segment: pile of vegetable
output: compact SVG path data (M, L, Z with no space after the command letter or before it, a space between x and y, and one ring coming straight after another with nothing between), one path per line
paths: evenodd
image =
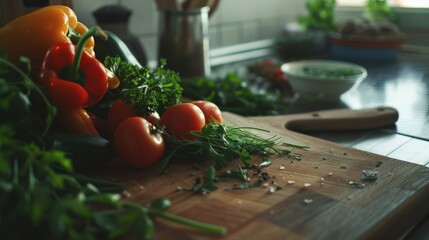
M263 60L254 62L248 66L249 78L250 78L249 82L254 85L258 86L258 88L267 89L267 92L275 93L279 91L285 101L285 102L291 99L295 93L289 83L288 78L286 74L282 72L281 68L282 62L275 61L274 59L265 59Z
M140 239L150 239L154 237L153 217L161 218L214 234L226 234L225 227L192 221L166 212L170 204L169 199L157 199L145 206L123 201L120 194L126 188L121 184L90 178L82 174L116 158L127 167L140 169L152 167L165 170L172 161L190 160L195 163L208 160L214 162L207 171L213 184L213 173L229 164L233 159L241 158L244 168L239 167L240 176L244 176L247 168L254 166L252 155L285 154L292 157L297 157L290 151L278 147L279 139L263 139L248 130L260 131L264 130L225 126L220 108L211 101L200 100L185 103L181 102L183 88L178 74L165 68L165 62L155 69L134 64L115 56L108 56L101 60L95 57L93 36L104 36L103 31L96 27L88 29L78 21L73 11L65 6L50 6L35 11L16 19L0 29L0 35L7 34L24 38L17 41L5 41L0 37L0 51L4 51L0 58L0 234L8 239L26 239L36 237L44 239L111 239L130 236ZM24 43L36 32L33 44ZM194 186L198 191L206 188Z

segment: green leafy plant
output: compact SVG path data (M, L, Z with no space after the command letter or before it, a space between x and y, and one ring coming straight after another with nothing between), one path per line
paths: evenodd
M194 99L202 99L213 102L223 111L227 111L246 116L265 115L274 115L283 114L287 111L289 107L279 92L272 94L266 92L258 92L252 89L252 85L247 82L236 74L232 73L228 73L227 76L210 79L203 77L195 79L182 79L182 85L184 89L183 96Z
M180 76L175 72L165 68L166 62L162 59L159 67L152 69L147 66L141 66L122 61L120 57L113 57L107 56L104 61L104 65L109 69L120 79L120 83L119 87L108 91L102 100L95 106L89 110L103 117L106 117L112 103L120 98L126 102L134 105L137 114L143 116L148 116L155 111L161 114L170 106L179 103L183 90L180 84Z
M332 30L336 28L335 15L334 11L336 4L336 0L308 0L306 3L306 8L308 12L308 16L299 16L297 20L300 25L305 29L329 30Z
M364 15L368 20L373 21L393 20L394 15L392 10L389 5L388 6L387 0L367 0L365 4L365 10Z

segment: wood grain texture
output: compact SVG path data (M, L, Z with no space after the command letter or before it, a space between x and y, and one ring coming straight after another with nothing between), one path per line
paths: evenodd
M285 119L269 117L244 118L230 113L224 113L224 117L228 125L253 126L271 130L263 136L279 136L287 142L310 146L309 150L293 150L302 154L302 160L296 161L284 156L272 156L272 166L265 169L272 178L267 182L274 182L283 189L274 193L269 193L267 188L262 187L243 190L223 190L231 187L231 182L218 184L220 190L206 195L198 194L183 190L178 192L178 186L182 189L190 188L195 181L194 170L190 164L172 164L167 174L157 175L149 171L134 171L115 165L102 174L105 178L123 182L128 186L129 195L125 200L145 204L158 197L168 197L172 202L171 212L179 215L206 222L226 226L229 234L221 239L258 239L262 238L277 239L370 239L398 237L410 227L422 219L429 211L427 203L429 199L429 169L422 166L359 150L288 130L283 127ZM172 224L159 221L156 228L156 239L216 239L220 236L203 234ZM379 177L376 182L364 182L365 188L353 188L351 182L362 182L362 170L378 170ZM234 169L237 162L230 164Z

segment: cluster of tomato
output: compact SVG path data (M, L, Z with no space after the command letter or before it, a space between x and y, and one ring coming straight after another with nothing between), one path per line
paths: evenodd
M188 103L182 103L171 106L161 116L156 112L145 118L138 116L134 111L132 106L119 99L112 106L109 111L107 118L107 130L113 137L113 142L117 153L122 162L131 167L143 168L155 165L162 157L164 153L166 144L163 131L156 127L163 127L166 133L171 135L178 139L183 139L194 140L195 136L190 134L191 131L201 131L205 124L210 123L222 123L223 120L221 112L217 105L211 102L201 100Z

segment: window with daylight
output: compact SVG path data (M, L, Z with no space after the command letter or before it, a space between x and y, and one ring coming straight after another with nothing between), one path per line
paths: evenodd
M387 2L393 7L414 8L429 8L429 1L427 0L388 0ZM366 0L338 0L336 1L338 6L362 6L365 4Z

